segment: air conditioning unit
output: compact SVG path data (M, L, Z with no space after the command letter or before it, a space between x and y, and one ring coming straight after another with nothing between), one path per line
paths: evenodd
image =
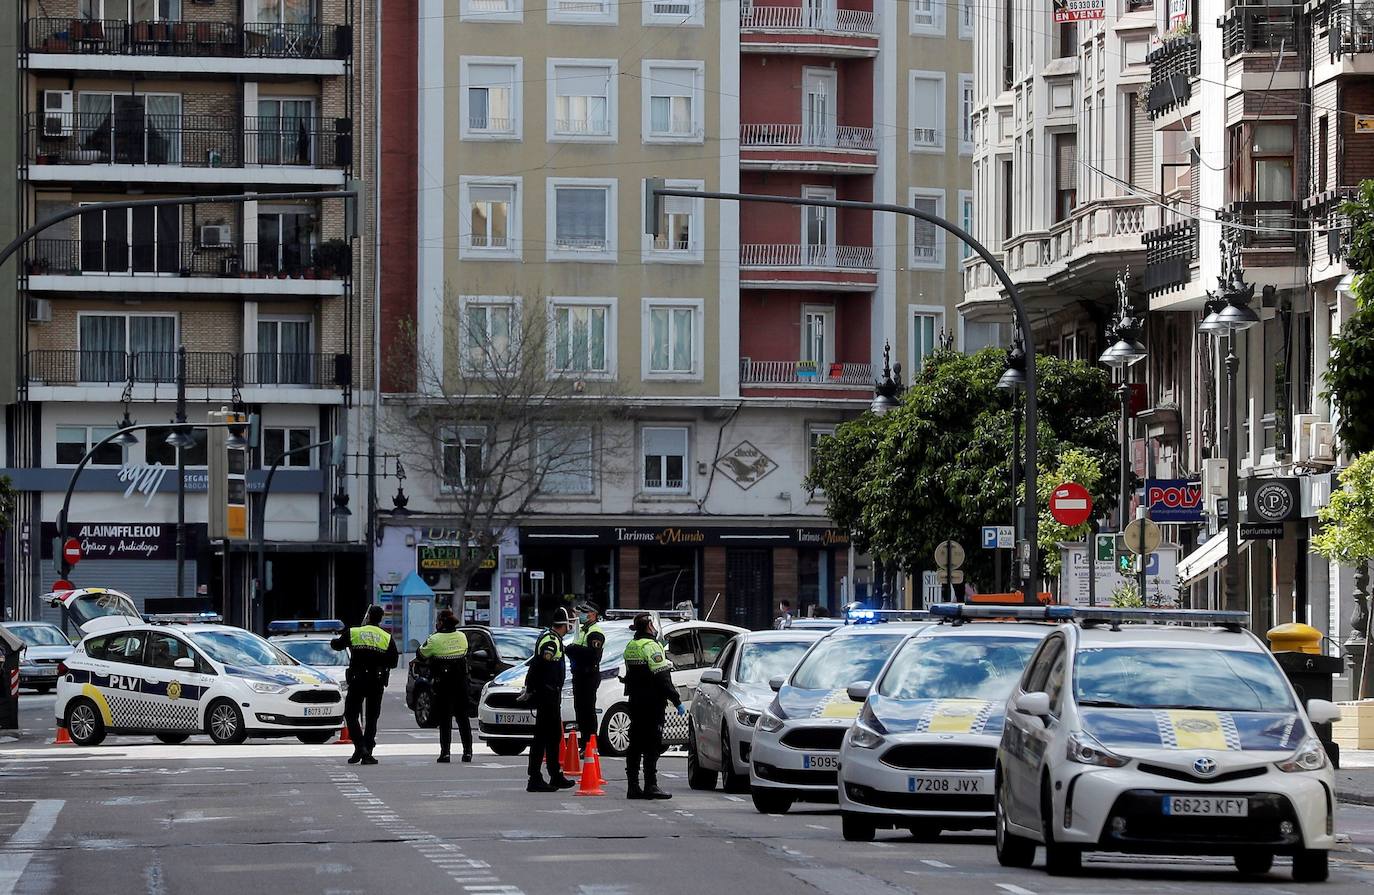
M27 321L33 323L46 323L52 321L52 310L51 301L47 299L29 297L27 301Z
M1296 465L1304 465L1313 462L1310 453L1310 434L1312 425L1320 421L1320 417L1315 414L1295 414L1292 421L1292 432L1293 460Z
M220 247L227 246L230 241L230 227L225 224L206 224L200 226L200 246L205 247Z
M1228 461L1222 458L1203 459L1202 480L1203 492L1206 497L1224 496L1227 489Z
M44 90L43 95L43 112L44 116L43 137L61 137L70 136L73 132L73 90Z
M1313 462L1326 463L1335 463L1335 431L1333 423L1320 421L1312 423L1308 440L1308 451Z

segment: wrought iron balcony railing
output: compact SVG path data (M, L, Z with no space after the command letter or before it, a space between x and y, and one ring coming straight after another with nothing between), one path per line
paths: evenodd
M25 33L26 52L86 55L174 56L285 59L345 59L352 55L352 26L328 24L155 21L128 21L121 19L93 19L81 17L35 17L27 19Z

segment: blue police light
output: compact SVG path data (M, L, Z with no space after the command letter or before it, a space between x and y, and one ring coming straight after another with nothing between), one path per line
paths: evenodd
M850 609L846 616L851 624L873 624L878 622L878 614L874 609Z
M313 633L341 633L345 628L344 624L337 620L311 619L303 620L282 620L270 622L267 627L269 635L279 636L290 634Z
M194 613L167 613L149 614L144 616L147 622L155 624L217 624L223 621L222 616L215 612L209 611Z

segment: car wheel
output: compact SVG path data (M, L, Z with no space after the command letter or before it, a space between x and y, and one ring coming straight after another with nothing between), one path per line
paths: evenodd
M1257 852L1248 852L1235 855L1234 860L1237 870L1241 873L1247 875L1261 875L1269 873L1274 863L1274 857L1273 853Z
M786 814L793 804L793 797L784 793L776 793L770 790L755 788L751 793L754 806L759 813L773 815Z
M689 725L687 748L687 772L689 787L695 790L713 790L716 786L717 772L701 767L698 751L697 740L694 727Z
M1032 840L1015 834L1010 831L1005 808L1006 788L1005 783L1000 783L995 801L995 823L996 853L1000 865L1007 867L1028 868L1033 865L1036 845Z
M1292 864L1292 877L1295 882L1322 882L1328 880L1329 872L1328 852L1324 850L1315 850L1303 849L1294 854Z
M96 705L90 699L76 699L70 705L66 714L66 726L73 743L82 746L97 746L105 739L106 731L102 716Z
M1079 847L1055 843L1052 803L1049 788L1049 782L1047 777L1042 786L1042 805L1041 820L1046 854L1045 869L1049 874L1057 876L1072 876L1081 872L1083 850Z
M427 689L416 691L414 702L414 715L417 726L421 728L431 728L437 726L432 716L433 712L433 694Z
M627 705L622 703L613 706L604 716L598 741L601 755L614 757L624 755L629 749L630 718Z
M234 703L226 699L221 699L211 704L207 712L206 723L206 731L214 743L221 745L229 745L240 744L246 740L247 734L242 713Z
M845 841L860 842L871 842L875 839L876 831L876 825L871 821L859 815L844 811L841 816L842 835Z
M520 741L508 740L495 740L486 742L488 746L496 755L508 757L519 755L525 750L526 744Z
M722 782L724 790L728 793L741 793L749 791L750 784L748 774L742 775L735 771L733 759L733 749L729 733L729 725L722 725L721 738L722 764Z
M337 734L334 730L329 731L298 734L297 738L301 743L311 745L318 745L326 743Z
M155 736L159 741L165 744L174 745L184 743L189 737L190 733L160 733Z

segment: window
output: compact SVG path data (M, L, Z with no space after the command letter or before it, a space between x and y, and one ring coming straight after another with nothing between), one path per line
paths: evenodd
M471 20L513 22L521 22L523 17L523 0L462 0L460 10L460 20Z
M1330 148L1329 143L1329 119L1327 115L1322 115L1319 120L1319 132L1317 149L1318 155L1318 181L1316 185L1316 193L1325 192L1328 179L1328 168Z
M911 217L912 233L910 264L913 268L932 269L943 269L944 263L945 231L934 224ZM912 189L910 204L913 208L942 217L944 216L944 194L942 190Z
M76 133L72 137L74 145L100 163L174 165L181 163L182 97L176 94L118 94L84 91L77 95Z
M79 379L83 382L123 382L131 378L137 382L174 382L176 377L177 325L174 315L82 314L78 316Z
M696 632L701 652L701 662L704 667L714 665L721 654L728 644L732 642L735 636L733 632L708 629L697 629Z
M664 379L699 379L702 373L702 347L701 320L703 313L703 301L697 300L644 299L643 361L645 378Z
M282 318L260 317L257 324L256 385L315 385L321 377L317 375L311 321L307 318Z
M484 472L487 434L485 427L477 426L465 426L451 430L444 435L441 445L443 468L443 489L448 490L459 490L472 488L479 482Z
M198 657L185 642L176 637L161 633L153 633L147 639L144 664L150 667L170 670L176 668L175 661L181 658L191 658L194 662Z
M55 430L56 440L55 463L62 466L74 466L80 463L88 450L102 439L113 433L114 427L107 426L58 425ZM105 444L93 456L89 465L96 466L122 466L124 461L123 446L116 444Z
M178 449L166 443L166 438L175 431L173 426L148 428L144 436L144 462L148 465L176 466ZM195 442L194 446L184 449L183 456L185 465L189 467L205 467L207 462L207 429L187 429Z
M688 670L697 667L697 656L695 635L693 631L687 631L682 633L669 636L666 640L665 656L677 671Z
M463 365L469 371L493 371L503 369L515 363L518 357L517 346L520 323L518 303L513 298L464 296L460 300L462 334L460 348Z
M550 299L553 335L551 374L599 374L606 376L613 375L614 331L614 309L610 299Z
M578 24L614 24L617 20L617 4L611 0L550 0L548 7L548 22L553 23Z
M704 80L704 64L697 62L675 63L651 60L642 63L643 138L645 142L681 142L700 143L704 138L702 95Z
M946 0L910 0L911 14L911 25L910 30L913 35L941 35L945 33L944 13Z
M501 259L519 259L522 249L520 237L520 195L521 179L494 179L460 176L460 256L466 258Z
M699 263L704 260L704 240L701 228L704 215L704 204L702 200L683 197L663 197L661 204L661 214L658 226L659 236L650 236L646 226L642 244L642 253L646 262ZM665 186L680 189L704 190L704 182L699 180L667 180ZM641 182L641 192L646 188Z
M553 235L547 250L549 260L598 261L614 261L616 256L615 231L615 180L587 180L550 178L547 182L549 192L547 229Z
M1252 182L1255 200L1262 202L1289 202L1294 198L1294 149L1293 126L1285 124L1256 124L1253 128L1253 171Z
M823 439L833 436L836 430L835 425L810 425L807 431L807 471L815 470L817 461L817 451Z
M689 430L685 427L644 427L641 432L643 452L643 489L649 492L670 492L685 493L689 490L686 475L688 460L688 444Z
M144 646L150 633L145 631L135 631L112 635L105 644L103 659L107 661L125 664L142 665Z
M314 151L319 124L316 120L314 101L310 99L280 98L258 99L256 121L249 120L247 127L251 139L256 130L256 158L251 160L262 165L310 166L316 162Z
M972 154L974 139L973 131L974 97L974 82L972 74L959 74L959 150L961 154Z
M910 336L910 354L911 362L910 369L912 377L920 372L926 359L937 349L942 327L943 314L941 310L929 308L915 308L912 314Z
M522 135L520 116L523 61L517 57L462 57L460 66L462 85L460 117L462 139L474 140L519 140Z
M958 38L966 40L972 40L974 35L974 0L959 0L958 7L959 20L958 27Z
M834 307L826 305L802 305L800 360L808 364L811 375L816 378L828 370L830 364L835 362L834 327Z
M1065 22L1056 24L1055 41L1055 58L1061 58L1072 57L1076 56L1078 51L1077 28L1077 22Z
M663 25L676 27L686 25L703 25L704 0L645 0L642 4L643 13L642 20L644 25Z
M84 212L79 216L80 244L80 271L87 272L128 273L178 273L182 267L180 237L181 227L179 206L164 206Z
M1078 177L1077 144L1075 134L1055 134L1053 138L1055 167L1054 174L1054 222L1065 220L1071 213L1076 205Z
M261 273L284 273L298 274L314 262L314 238L318 222L312 210L302 206L272 206L260 205L257 217L257 251L256 270Z
M548 60L548 77L552 85L549 130L550 140L578 140L598 142L613 142L615 138L615 115L616 93L615 60Z
M594 493L593 436L590 427L562 425L541 430L536 437L537 476L541 477L538 490L547 494L587 495Z
M909 119L911 128L911 151L942 151L944 147L945 121L945 74L938 72L911 72Z
M975 202L973 192L968 190L959 190L959 196L960 214L959 221L961 228L971 235L976 237L975 228ZM972 250L962 239L959 243L961 260L966 259L971 256Z
M286 455L279 464L281 468L313 468L313 451L303 450L314 442L313 429L305 427L264 427L262 433L260 467L267 468L279 457ZM298 452L286 454L288 450Z

